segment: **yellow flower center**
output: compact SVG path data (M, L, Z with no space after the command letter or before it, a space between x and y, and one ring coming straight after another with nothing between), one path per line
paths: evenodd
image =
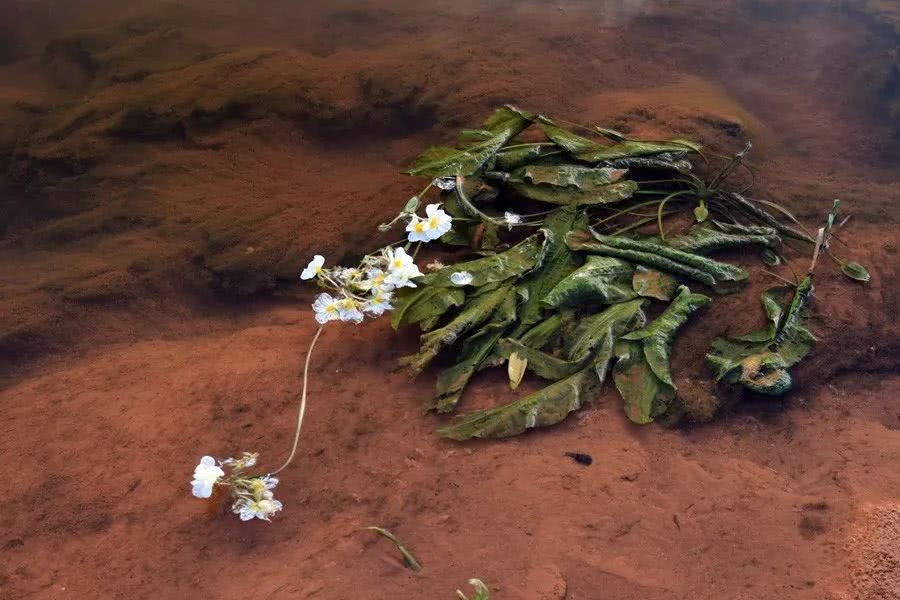
M421 233L425 230L425 226L424 222L421 221L416 223L414 227L414 231L417 233Z
M398 259L394 259L392 263L392 267L396 269L402 267L402 260Z
M339 311L339 309L337 305L337 303L332 303L327 305L325 310L330 313L335 313Z
M438 228L439 224L438 218L436 216L432 216L429 220L428 226L430 229L434 229Z

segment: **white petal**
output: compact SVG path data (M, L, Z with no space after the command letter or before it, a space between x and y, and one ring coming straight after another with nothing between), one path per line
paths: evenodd
M209 467L217 465L213 456L203 456L200 461L199 466Z

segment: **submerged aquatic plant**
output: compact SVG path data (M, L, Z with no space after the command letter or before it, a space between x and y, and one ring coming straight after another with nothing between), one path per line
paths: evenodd
M570 124L506 105L490 115L478 129L462 131L455 145L428 148L416 159L407 174L428 180L423 190L405 202L397 216L377 228L384 233L403 223L406 237L364 256L355 267L328 266L325 257L316 254L299 276L324 288L312 305L319 326L306 356L296 428L290 455L280 468L267 475L245 476L249 459L216 462L205 456L194 476L195 496L208 497L216 485L231 487L235 511L243 519L268 518L282 507L271 495L274 477L295 458L306 407L309 362L324 326L335 320L357 324L390 312L392 327L416 326L422 331L420 351L401 360L416 375L442 356L450 361L439 373L429 409L443 414L454 411L473 375L482 369L505 364L514 390L528 371L548 381L549 386L504 405L465 414L438 432L455 440L505 437L557 423L596 397L610 373L628 418L642 424L680 413L669 359L676 334L711 298L690 288L705 287L715 294L734 294L748 284L749 271L709 256L728 249L755 250L767 267L786 264L785 254L812 249L811 267L804 280L762 294L768 321L766 329L734 338L717 338L706 358L716 380L767 394L783 394L793 385L788 369L810 352L814 338L804 324L812 293L812 270L821 256L829 256L851 280L868 281L869 274L861 264L834 256L830 247L838 203L815 237L781 204L748 198L754 172L743 162L751 144L730 158L717 156L688 140L638 140L606 128ZM415 261L423 245L436 241L466 250L464 259L451 265L433 259L422 272ZM544 141L520 141L517 137L527 129L539 130ZM730 183L739 171L749 175L750 183L735 191ZM645 315L655 301L669 304L654 320ZM417 213L430 193L439 198ZM695 162L706 175L695 174Z

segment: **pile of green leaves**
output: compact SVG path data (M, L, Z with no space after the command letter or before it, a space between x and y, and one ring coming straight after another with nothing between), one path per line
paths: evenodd
M408 173L440 185L443 208L454 217L454 227L441 241L468 249L469 259L433 270L395 297L392 326L415 325L422 330L420 351L402 361L418 374L440 356L444 362L429 409L442 413L454 412L472 376L484 368L506 365L512 388L516 388L527 371L548 382L545 388L502 406L465 414L439 432L456 440L517 435L531 428L553 425L596 397L609 375L622 398L625 414L635 423L647 423L676 410L677 391L669 364L676 333L717 294L735 293L747 285L749 271L709 255L736 249L752 253L771 267L783 262L786 249L810 249L830 255L850 278L866 281L869 275L860 264L832 257L825 238L813 236L781 205L745 198L748 187L735 193L724 185L739 169L751 173L742 160L748 148L732 157L723 157L715 170L699 144L684 140L638 140L606 128L561 124L546 117L506 106L493 113L478 130L462 130L455 146L430 147L417 158ZM764 330L714 341L707 357L714 379L764 394L782 394L792 387L789 368L810 352L815 339L805 325L812 288L811 272L795 285L771 289L762 295L768 323ZM456 285L453 273L471 274L466 285ZM694 173L696 163L704 169L705 178ZM419 206L418 196L406 206Z

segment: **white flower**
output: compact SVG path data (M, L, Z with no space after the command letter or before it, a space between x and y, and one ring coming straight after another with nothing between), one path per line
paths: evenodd
M337 271L336 275L338 279L344 286L349 284L359 277L360 273L359 269L353 268L342 268Z
M453 177L445 177L443 178L438 178L433 181L433 185L444 191L452 190L456 188L456 179Z
M505 211L503 219L509 230L511 230L513 226L522 223L522 216L509 211Z
M451 230L452 226L452 218L443 210L439 208L440 204L429 204L426 208L426 230L431 240L436 239L440 237Z
M406 287L416 287L416 285L410 280L423 275L414 263L412 257L407 254L403 248L396 249L388 249L386 252L386 257L388 261L388 273L385 279L385 283L397 288Z
M216 463L215 459L210 456L204 456L195 468L193 478L191 482L193 496L200 498L209 498L212 494L213 488L215 484L220 478L224 476L224 472Z
M469 272L465 271L459 271L451 274L450 277L451 282L456 285L463 286L470 284L474 279L473 275Z
M262 498L241 498L233 504L232 509L239 516L242 521L247 521L257 518L263 520L270 521L271 516L283 509L282 503L274 498L271 491L266 490L263 494Z
M340 302L327 293L322 293L316 299L312 306L316 314L315 316L316 320L319 324L324 324L332 320L341 319L341 309Z
M390 292L394 287L386 282L386 274L382 269L376 268L372 268L367 271L368 278L360 283L359 287L365 291L370 291L374 294L378 292Z
M250 480L250 488L254 498L258 500L266 498L267 492L271 498L271 491L279 484L279 479L269 475L255 478Z
M376 291L373 295L363 306L364 311L374 316L381 316L384 312L393 308L390 302L392 295L390 292L382 291Z
M406 230L408 233L408 241L413 242L427 242L432 239L431 234L427 229L427 221L423 220L418 216L413 214L410 221L407 225Z
M356 300L346 297L338 303L339 317L341 321L349 321L355 323L359 323L363 321L364 317L363 313L359 309L359 304Z
M313 258L302 272L300 276L301 280L308 280L317 276L321 271L324 264L324 257L321 255L315 255Z

